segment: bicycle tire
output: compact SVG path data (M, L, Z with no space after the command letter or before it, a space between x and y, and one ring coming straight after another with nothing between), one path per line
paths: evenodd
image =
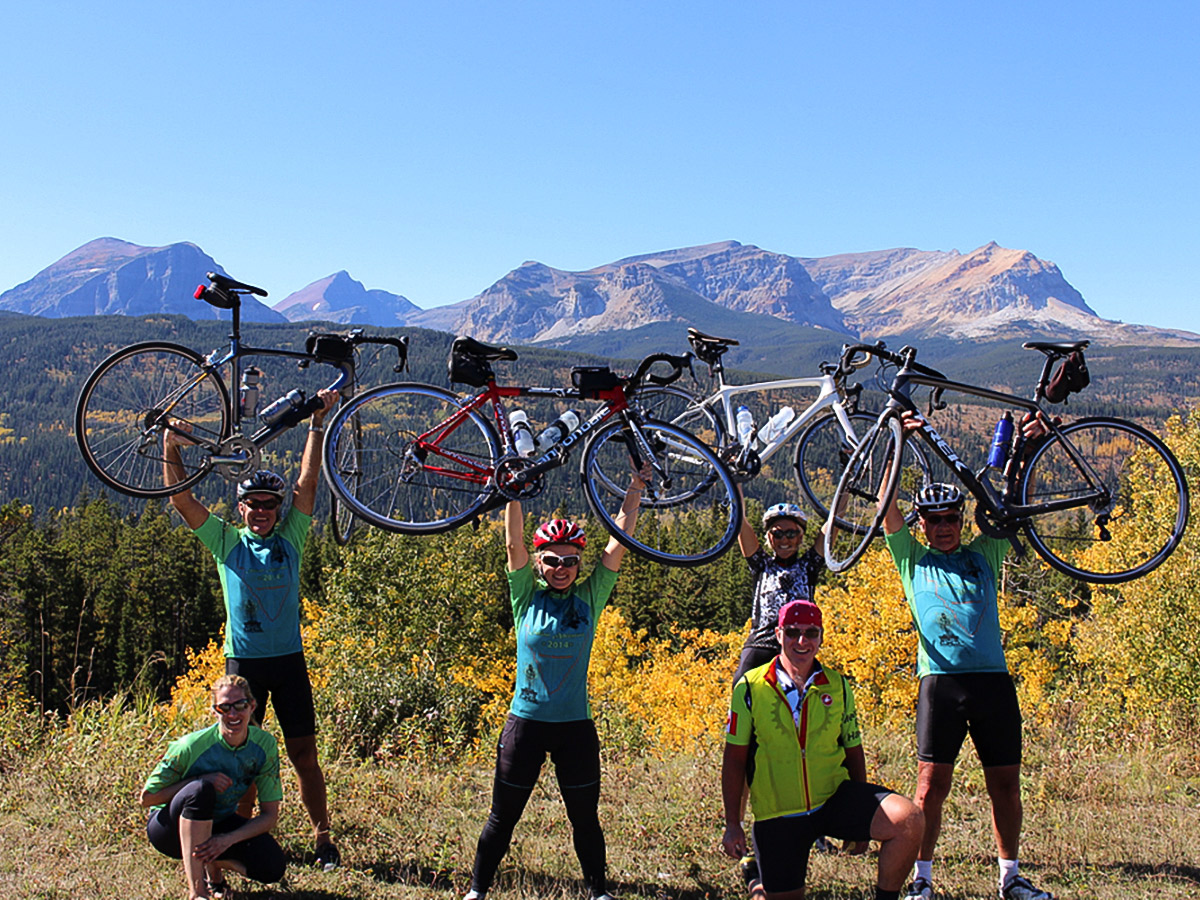
M629 471L630 461L625 424L618 421L603 426L585 443L579 471L587 502L606 530L628 549L650 560L672 566L697 566L718 558L734 544L742 521L742 502L732 476L713 450L691 433L667 422L641 421L636 426L651 448L656 461L653 479L642 496L634 534L626 532L615 522L624 499L606 486L602 472Z
M1106 585L1139 578L1159 566L1177 547L1187 526L1189 495L1184 469L1161 439L1138 424L1111 417L1086 417L1063 426L1058 433L1076 449L1105 484L1110 496L1107 502L1034 516L1024 530L1035 551L1055 569L1082 580ZM1062 440L1055 434L1037 448L1026 463L1018 491L1021 503L1028 505L1092 493L1078 466L1071 461Z
M652 385L638 388L632 394L629 401L639 407L645 419L670 423L688 431L719 452L725 448L729 442L722 416L703 402L705 398L699 397L685 389L674 386L662 386Z
M493 475L501 444L494 426L477 411L466 412L457 423L450 424L465 402L457 395L429 384L394 383L363 392L341 406L328 427L322 452L326 479L339 501L364 520L387 531L412 534L432 534L451 530L472 519L494 494ZM339 468L339 461L351 440L358 441L362 478L348 479Z
M822 541L827 568L834 572L845 571L857 562L875 537L881 533L881 526L886 510L897 490L901 479L901 454L896 454L896 446L905 442L899 417L889 413L879 419L866 434L848 460L831 501L849 527L827 530Z
M113 489L140 498L164 497L189 489L209 473L210 450L201 445L180 446L186 476L168 486L163 476L163 427L157 422L164 414L187 423L194 434L217 444L229 436L231 425L230 393L217 371L204 365L204 357L185 346L166 342L145 342L124 347L100 363L87 379L79 395L75 412L75 437L85 462L101 481Z
M343 429L343 434L336 462L340 479L348 492L357 497L363 479L362 438L361 419L354 415ZM357 518L353 508L347 503L340 501L336 492L331 489L331 518L335 543L339 546L347 546L352 537Z
M823 521L828 520L831 500L841 474L857 443L844 433L836 416L831 413L820 417L805 427L798 439L793 463L798 487ZM930 467L925 453L916 441L905 441L903 471L912 472L921 485L930 482ZM856 439L866 434L879 418L879 412L859 411L849 416ZM897 499L906 521L910 524L917 518L917 512L912 500L916 492L900 491ZM838 516L834 522L839 529L854 530L854 524Z

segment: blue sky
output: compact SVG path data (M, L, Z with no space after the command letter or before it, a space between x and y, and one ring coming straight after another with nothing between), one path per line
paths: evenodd
M5 8L0 73L4 137L0 141L0 291L16 285L79 245L104 235L152 246L192 240L239 278L266 287L273 301L337 270L430 307L471 297L527 259L564 269L583 269L646 252L730 239L799 257L900 247L968 251L993 240L1053 261L1102 317L1200 332L1195 261L1200 240L1199 95L1195 49L1200 6L1192 2L827 3L481 2L250 2L81 4L42 0Z

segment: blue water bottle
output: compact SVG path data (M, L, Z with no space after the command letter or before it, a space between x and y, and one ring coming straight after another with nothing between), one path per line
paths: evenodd
M1005 465L1013 433L1014 424L1011 412L1005 411L996 425L988 457L988 466L997 469L1002 469Z

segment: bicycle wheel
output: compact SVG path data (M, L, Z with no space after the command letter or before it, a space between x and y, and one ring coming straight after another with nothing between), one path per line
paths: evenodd
M838 513L838 519L847 523L849 527L835 529L826 533L823 543L827 567L834 572L844 571L858 561L880 529L886 508L900 485L902 472L901 457L895 450L903 441L902 427L897 416L889 415L873 425L863 438L848 461L831 501Z
M1161 564L1176 548L1186 527L1190 499L1184 471L1167 446L1151 432L1134 423L1109 417L1089 417L1068 424L1035 451L1026 464L1019 491L1022 504L1033 505L1078 498L1081 505L1065 510L1034 515L1025 531L1036 552L1053 567L1076 578L1097 583L1117 583L1143 576ZM1074 447L1083 463L1082 467L1072 459L1067 446Z
M349 493L357 498L363 477L361 417L353 416L343 428L343 434L339 451L336 455L336 462L340 480ZM350 505L339 500L337 494L331 490L331 520L333 524L335 542L340 546L345 546L349 543L357 518Z
M860 411L849 416L854 435L846 435L835 414L821 416L803 430L798 439L794 460L795 473L799 487L822 520L828 520L830 504L841 474L858 442L873 427L880 414ZM909 524L917 518L913 500L918 489L930 480L928 460L918 442L905 440L901 486L897 499L902 513ZM857 526L843 517L839 517L834 521L838 528L855 531Z
M80 394L75 411L75 436L86 464L106 485L129 495L146 498L168 496L191 487L208 473L212 447L228 436L230 427L229 391L216 371L205 367L202 356L179 344L148 342L128 346L104 360L89 376ZM163 421L167 418L183 422L202 443L180 447L185 476L168 487L163 471Z
M669 423L688 431L719 452L727 443L726 429L720 415L702 403L701 399L684 389L672 386L650 386L639 388L633 392L630 402L636 404L640 409L644 418Z
M705 443L687 431L665 422L644 421L635 426L653 455L653 474L639 506L636 528L627 531L616 521L624 499L624 489L618 494L605 485L607 479L600 473L630 472L630 455L625 424L615 421L603 427L588 440L582 455L580 474L587 502L606 530L630 550L661 564L693 567L716 559L734 543L742 523L742 503L731 475L713 451Z
M429 534L450 530L470 520L493 495L492 477L501 446L495 429L478 411L463 412L461 400L452 393L430 385L399 383L378 387L356 396L338 410L329 426L323 448L324 472L340 504L373 525L396 533ZM357 468L346 464L357 455Z

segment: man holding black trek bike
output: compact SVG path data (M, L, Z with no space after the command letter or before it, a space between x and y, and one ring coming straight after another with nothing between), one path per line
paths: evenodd
M325 778L317 756L315 708L300 633L299 576L303 546L311 525L321 467L321 447L324 417L338 400L338 392L323 388L318 395L324 405L312 414L297 483L291 493L292 505L285 515L280 515L287 487L281 475L261 469L238 484L237 496L242 528L213 515L188 489L171 495L170 502L217 560L226 609L226 673L245 677L258 704L254 710L254 724L261 726L268 696L277 714L287 754L297 774L302 800L314 829L316 864L329 871L340 863L340 853L331 840ZM188 442L187 425L173 421L174 428L165 429L163 472L167 486L184 478L180 447ZM238 813L250 819L255 794L247 792Z
M932 857L941 828L943 806L950 790L955 763L964 739L969 732L981 763L991 806L999 869L999 900L1054 900L1051 894L1034 886L1018 872L1018 852L1023 813L1020 792L1021 716L1015 689L1004 655L998 613L998 594L1001 565L1010 545L1007 540L980 535L965 546L962 542L964 495L954 484L936 483L923 487L916 500L920 526L929 546L918 543L910 532L894 497L887 506L883 522L886 542L898 570L919 637L918 670L920 681L917 716L918 780L915 802L925 814L925 830L906 900L929 900L933 896ZM902 424L909 432L922 426L921 416L906 411ZM1029 419L1022 426L1028 438L1043 432L1042 423Z

